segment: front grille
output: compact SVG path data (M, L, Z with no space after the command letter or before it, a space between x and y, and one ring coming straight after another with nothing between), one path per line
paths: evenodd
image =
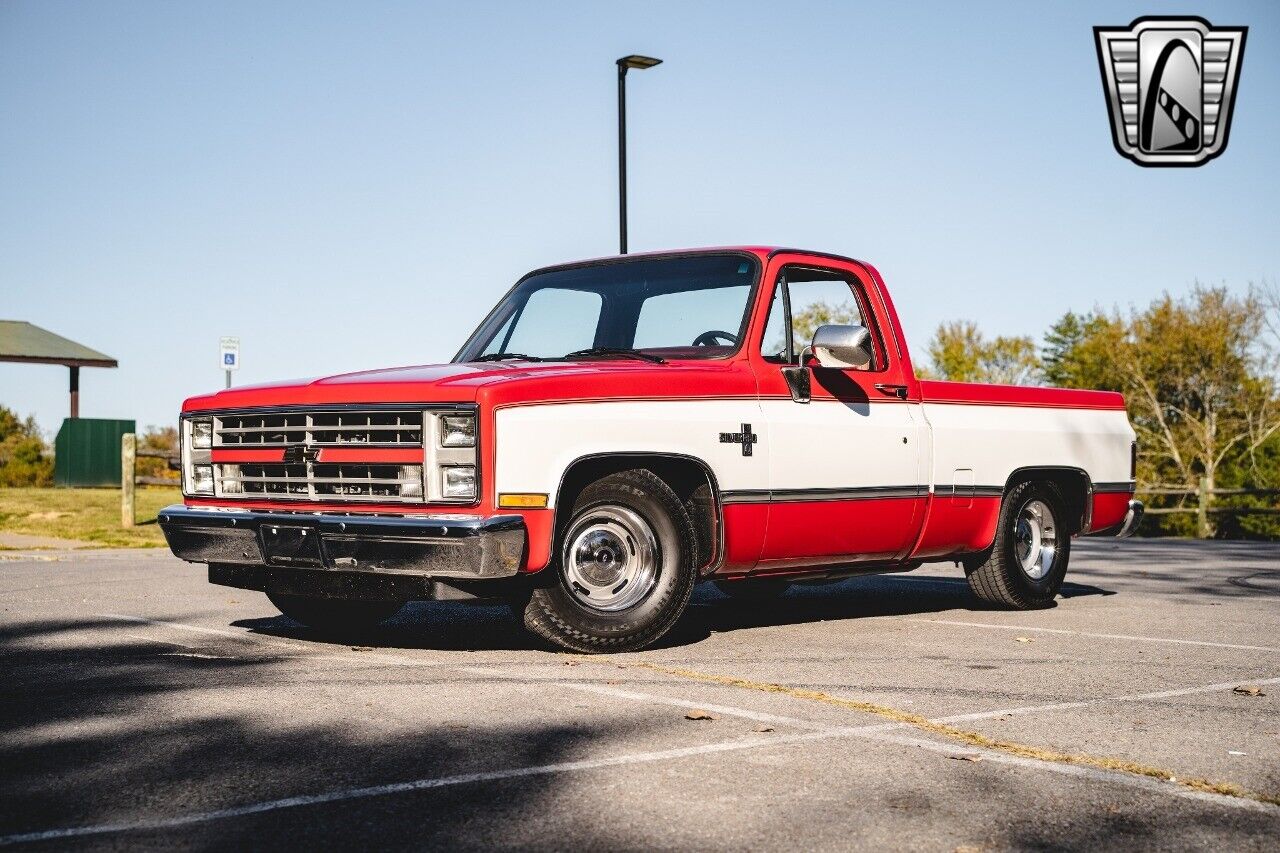
M231 498L270 498L307 501L377 502L423 503L428 480L424 478L424 466L436 465L437 446L435 409L382 409L305 410L278 412L236 412L213 415L213 449L215 496ZM341 454L341 459L326 459L325 453Z
M424 415L421 410L378 411L306 412L269 414L238 414L215 416L214 421L214 447L264 448L303 444L325 446L367 445L389 447L419 447L423 445Z
M223 496L271 496L298 499L384 500L422 501L423 492L422 466L351 463L288 464L284 463L238 463L217 465L218 489Z

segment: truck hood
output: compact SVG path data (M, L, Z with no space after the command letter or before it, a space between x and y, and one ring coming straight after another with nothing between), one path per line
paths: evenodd
M672 361L662 364L626 359L601 358L579 361L549 362L457 363L392 368L246 386L192 397L184 402L182 411L372 403L432 403L475 402L494 405L597 399L697 397L755 394L755 381L744 363L731 360Z

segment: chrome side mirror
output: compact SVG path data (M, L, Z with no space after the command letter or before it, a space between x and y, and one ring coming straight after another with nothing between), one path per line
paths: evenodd
M872 364L874 357L874 350L870 332L866 327L858 325L822 325L815 331L812 341L812 351L820 366L839 369L866 368Z

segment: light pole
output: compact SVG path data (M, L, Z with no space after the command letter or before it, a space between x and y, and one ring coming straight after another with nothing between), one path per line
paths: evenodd
M619 224L620 254L626 254L628 250L627 239L627 188L626 165L626 123L625 86L626 76L629 69L645 70L659 64L663 61L656 58L633 54L617 59L618 108L619 198Z

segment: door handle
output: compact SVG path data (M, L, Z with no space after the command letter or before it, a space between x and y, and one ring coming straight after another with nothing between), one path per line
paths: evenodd
M877 383L873 386L883 394L897 397L899 399L905 400L908 395L908 386L896 384Z

